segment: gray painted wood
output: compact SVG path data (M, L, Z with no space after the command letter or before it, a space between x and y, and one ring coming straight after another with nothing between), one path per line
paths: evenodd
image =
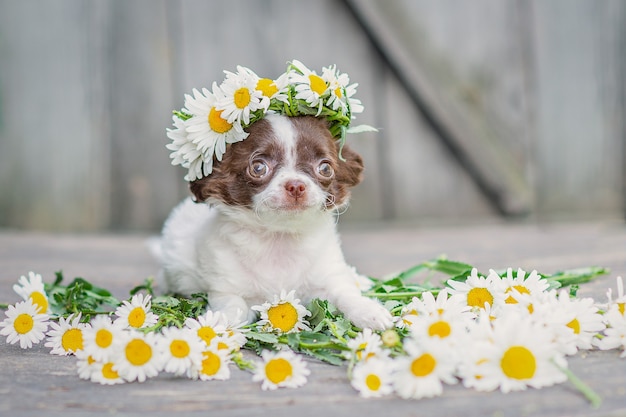
M314 69L334 63L360 85L358 94L367 108L357 121L382 128L379 133L350 137L350 142L365 157L366 180L354 190L352 206L341 221L357 223L384 219L424 223L492 220L496 215L490 203L442 145L407 96L406 89L387 69L346 6L337 1L212 1L148 0L87 2L76 0L19 2L0 0L0 226L55 230L157 230L170 209L187 193L182 170L169 166L165 129L171 125L171 110L182 106L184 93L222 79L224 69L234 70L237 64L249 66L261 75L275 76L283 71L287 60L298 58ZM530 219L611 218L624 216L625 102L626 8L620 0L531 2L486 0L470 4L450 0L434 2L401 0L393 2L361 0L350 2L376 9L392 44L422 70L426 87L442 100L447 125L463 132L464 145L485 176L500 180L514 207L517 197L531 208Z

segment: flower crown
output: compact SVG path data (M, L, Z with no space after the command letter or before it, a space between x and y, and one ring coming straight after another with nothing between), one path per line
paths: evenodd
M340 157L347 133L354 133L376 130L366 125L349 128L353 114L362 112L364 108L358 99L353 98L358 84L349 84L349 76L344 73L339 73L334 65L322 69L321 76L309 69L296 59L288 65L287 71L276 79L261 78L248 68L238 66L236 73L225 71L226 77L219 87L214 81L211 92L206 88L192 90L193 95L185 94L185 107L179 111L174 111L173 122L174 128L167 129L167 136L173 141L165 146L171 151L172 165L180 165L188 170L185 180L190 182L212 174L214 157L221 161L227 145L244 140L249 136L245 129L269 113L297 116L311 115L324 118L328 121L331 134L340 141Z

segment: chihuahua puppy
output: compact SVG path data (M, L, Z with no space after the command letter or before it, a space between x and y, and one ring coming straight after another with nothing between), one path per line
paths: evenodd
M344 259L336 226L336 213L346 208L352 187L360 183L363 166L361 157L347 146L343 146L341 161L337 140L329 133L326 120L310 116L292 117L270 115L248 127L249 136L243 141L232 144L220 162L216 162L210 175L192 182L190 188L195 200L187 199L174 209L164 226L158 252L162 266L161 277L168 291L185 295L200 292L207 292L211 309L222 312L232 319L243 311L252 322L256 314L249 308L267 301L283 290L294 290L305 304L313 298L326 299L339 308L356 326L380 330L392 326L392 316L380 303L362 295L357 283L362 278Z

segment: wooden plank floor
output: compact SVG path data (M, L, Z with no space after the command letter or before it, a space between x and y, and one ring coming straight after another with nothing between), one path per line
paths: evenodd
M392 397L376 400L362 400L348 383L345 368L309 361L312 374L304 388L263 392L248 373L234 369L232 379L224 382L202 382L177 378L163 374L142 384L136 383L106 387L80 380L76 374L74 358L49 355L44 345L27 351L0 341L0 416L43 415L47 416L139 415L172 415L271 416L365 415L422 416L626 416L626 359L620 359L617 351L604 352L592 351L569 358L570 368L602 396L604 404L598 409L592 409L581 395L567 383L544 389L507 394L475 392L458 385L445 387L443 396L431 400L408 401ZM574 224L551 226L507 225L436 229L395 228L378 226L344 229L342 233L346 256L363 273L379 277L441 254L447 254L449 258L468 262L482 269L516 267L550 273L560 269L594 265L610 267L613 273L581 288L579 294L605 301L606 288L615 287L615 276L626 276L626 226L618 224ZM12 303L19 300L10 287L22 275L33 269L51 281L54 271L62 269L67 277L82 276L114 291L116 296L126 298L128 290L158 270L144 244L146 236L128 235L51 235L0 231L0 301Z

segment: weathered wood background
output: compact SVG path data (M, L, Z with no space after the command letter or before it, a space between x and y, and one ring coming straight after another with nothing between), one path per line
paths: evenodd
M183 93L222 80L222 70L245 64L263 76L274 77L283 72L287 61L296 57L313 69L334 63L360 85L358 95L367 108L358 121L380 127L380 132L350 139L367 161L366 181L354 191L353 208L342 218L344 222L391 220L418 222L462 222L492 220L501 216L524 216L532 220L623 218L625 213L626 111L626 3L620 0L477 1L353 0L296 1L84 0L0 0L0 227L58 230L155 230L186 191L182 170L169 166L165 129L171 125L171 110L183 106Z

